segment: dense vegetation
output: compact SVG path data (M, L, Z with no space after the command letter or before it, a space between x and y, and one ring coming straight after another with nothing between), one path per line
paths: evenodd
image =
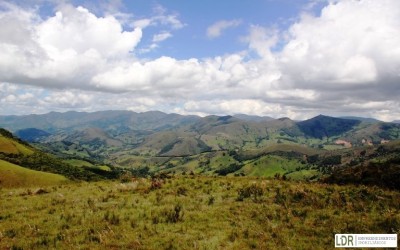
M368 153L366 150L362 150L358 156L351 156L351 160L347 164L343 164L334 169L324 181L330 183L349 184L347 183L370 185L375 185L387 188L400 190L400 141L396 141L380 146Z

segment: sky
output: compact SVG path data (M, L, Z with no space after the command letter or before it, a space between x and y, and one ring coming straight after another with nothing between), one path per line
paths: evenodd
M287 117L298 120L310 118L317 115L373 117L385 121L400 120L400 0L394 0L208 0L195 1L181 0L60 0L0 0L0 115L42 114L52 111L63 112L68 111L131 110L137 112L156 110L171 113L205 115L223 115L244 114L276 117Z

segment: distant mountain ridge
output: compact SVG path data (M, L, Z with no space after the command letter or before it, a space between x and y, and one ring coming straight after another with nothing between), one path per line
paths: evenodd
M360 120L348 119L344 119L331 117L320 115L315 117L308 120L297 123L301 131L305 133L308 136L321 139L325 137L337 136L344 133L349 131L362 122Z
M65 113L52 112L44 115L10 116L0 116L0 126L11 130L25 140L34 141L48 146L58 151L67 150L68 154L101 155L105 157L116 152L120 154L126 153L167 156L171 155L178 156L191 155L212 150L235 150L239 149L248 150L260 148L278 143L296 144L322 148L336 148L345 145L379 144L389 140L399 139L400 124L379 122L381 121L359 118L338 118L321 115L304 121L294 121L288 118L275 119L268 117L250 116L246 115L222 116L213 115L202 117L191 115L168 114L157 111L138 113L130 111L102 111L90 113L70 111Z
M150 111L141 113L137 113L132 111L101 111L89 113L85 112L68 111L64 113L52 112L46 114L40 115L8 116L0 116L0 127L2 127L15 132L15 131L28 128L34 128L43 130L51 133L60 129L63 130L79 129L93 127L97 127L103 129L118 129L129 128L138 130L155 129L153 130L169 128L178 125L198 120L201 117L193 116L184 116L177 114L168 114L157 111Z
M27 129L23 129L16 131L16 136L26 141L31 142L35 142L40 141L41 138L44 138L50 136L51 134L43 130L42 130L35 128L25 128Z
M233 116L241 120L245 121L262 122L267 121L274 120L274 118L267 116L256 116L254 115L238 114L233 115Z
M366 122L375 123L383 122L379 120L374 118L356 117L358 116L344 116L342 117L338 117L344 119L357 120Z

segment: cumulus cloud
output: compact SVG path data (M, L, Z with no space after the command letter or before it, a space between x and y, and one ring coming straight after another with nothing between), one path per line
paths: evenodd
M242 21L240 20L222 20L213 24L207 28L207 36L210 38L215 38L221 36L222 32L227 29L230 28L236 27L240 25Z
M142 33L140 27L130 31L124 31L118 20L111 16L97 17L86 9L82 7L73 7L69 5L63 5L53 16L43 21L35 12L24 10L8 4L5 11L0 12L0 20L14 24L12 32L7 29L1 29L0 36L0 50L2 54L0 61L0 70L1 80L10 82L49 86L61 88L69 87L82 88L89 88L90 79L94 74L118 60L129 60L129 52L133 51L141 39ZM16 34L10 36L10 32Z
M154 16L136 21L133 29L125 29L122 21L112 15L98 16L85 8L62 4L52 16L43 19L35 9L23 9L12 4L1 2L0 21L3 25L0 31L0 89L1 113L10 113L24 107L31 112L36 111L28 108L37 105L36 112L73 108L80 110L121 109L136 109L142 111L154 109L171 112L203 114L244 113L275 116L288 116L296 119L309 117L317 114L374 116L386 120L398 119L400 107L400 30L400 2L396 0L364 0L356 1L338 0L330 1L317 15L304 13L286 30L256 25L251 26L247 37L243 41L249 46L245 51L203 59L193 58L182 60L166 56L149 60L138 57L137 49L147 26L162 26L164 30L152 37L153 45L171 37L170 30L185 27L176 14L170 14L162 7L156 8ZM227 28L239 25L240 20L218 22L209 29L209 37L218 37Z
M399 66L400 55L398 51L399 46L394 44L400 41L400 35L396 27L399 23L400 5L399 1L380 1L364 0L360 1L336 1L323 9L319 17L305 15L288 30L289 41L282 52L281 57L282 69L304 85L324 84L328 85L343 84L349 85L354 84L368 84L372 82L378 82L395 68Z
M38 44L48 52L54 52L48 56L57 57L61 52L69 51L76 54L81 55L87 52L93 51L103 57L109 58L116 57L125 56L128 52L133 50L140 41L142 34L141 29L137 28L132 31L124 31L120 23L113 16L97 17L86 9L82 7L74 7L66 5L57 11L55 15L41 23L36 28L36 33L38 37Z

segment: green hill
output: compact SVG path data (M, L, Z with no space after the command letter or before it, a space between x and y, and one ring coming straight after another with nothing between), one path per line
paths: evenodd
M369 166L375 164L368 152L368 160L358 156L361 147L373 147L375 154L378 146L400 138L400 124L388 123L359 118L336 118L321 115L304 121L294 121L288 118L273 119L245 116L212 116L203 117L151 112L138 113L127 111L104 111L91 113L72 112L37 115L0 117L0 125L15 129L37 127L37 129L27 129L27 136L38 138L34 148L12 136L10 132L4 132L0 138L0 159L31 169L61 174L73 179L95 180L101 172L97 166L108 165L112 170L104 173L108 176L115 176L124 171L132 171L133 176L138 173L143 176L164 172L174 174L235 175L273 176L280 174L292 179L313 179L332 174L334 169L346 169L341 172L335 172L340 180L343 175L348 173L349 179L353 182L351 168L363 173L362 161ZM43 130L51 132L50 136L40 136ZM389 167L390 171L397 171L395 167Z
M324 180L325 182L343 184L354 184L373 185L400 190L400 140L396 140L376 147L367 147L362 150L345 151L340 154L341 158L339 162L335 164L333 169L330 173Z
M305 135L316 138L322 139L325 137L329 137L339 135L349 131L362 122L358 120L344 119L331 117L321 115L305 121L300 122L297 124L300 129Z
M17 154L28 155L33 154L33 150L29 145L18 139L14 137L11 133L4 129L0 128L0 153L13 154Z
M42 138L46 138L47 137L51 134L43 130L38 129L34 128L28 128L20 130L19 130L15 132L16 136L25 141L32 142L40 141Z
M4 129L0 128L0 160L16 166L20 166L27 169L62 175L72 180L98 180L106 178L115 178L119 175L119 170L107 171L90 167L80 167L74 166L64 161L64 159L59 158L54 155L44 152L31 146L27 143L13 136L13 134ZM12 182L13 178L8 181ZM14 173L22 173L21 171ZM18 174L14 174L15 177Z
M48 185L55 185L62 184L68 182L67 178L61 175L32 170L7 162L3 160L0 160L0 187L4 187L8 188L13 187L40 187Z
M357 118L336 118L321 115L304 121L297 122L286 118L274 119L241 115L235 116L218 116L212 115L204 117L170 114L154 111L139 113L127 111L103 111L90 113L81 112L51 113L40 115L14 116L0 116L0 126L11 129L17 130L28 139L33 139L46 151L59 155L64 154L84 158L88 157L103 160L110 159L111 154L132 153L141 155L164 156L183 156L192 155L213 150L254 150L277 144L294 144L331 150L343 148L347 146L360 146L370 144L376 145L386 141L400 138L400 125L391 123L373 122L369 119Z

